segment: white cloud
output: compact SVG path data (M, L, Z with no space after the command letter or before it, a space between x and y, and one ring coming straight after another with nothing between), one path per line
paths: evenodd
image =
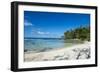
M24 25L27 26L31 26L34 25L30 22L26 20L25 19Z
M51 33L48 32L45 32L37 31L37 34L43 35L47 35Z
M32 31L32 34L43 35L49 35L50 33L51 32L43 31L39 28L35 28L35 26Z

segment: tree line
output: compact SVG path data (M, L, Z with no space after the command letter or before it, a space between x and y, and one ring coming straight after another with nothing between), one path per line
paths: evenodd
M64 39L78 39L83 41L86 40L90 41L90 26L82 27L81 25L80 27L75 29L64 32Z

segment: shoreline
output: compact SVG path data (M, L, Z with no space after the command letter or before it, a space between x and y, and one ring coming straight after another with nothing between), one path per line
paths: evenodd
M36 53L32 52L25 52L24 55L24 60L25 62L36 61L45 61L60 60L70 60L75 59L73 60L80 59L89 59L90 57L90 42L84 42L83 44L79 44L72 46L58 49L44 52L40 52Z

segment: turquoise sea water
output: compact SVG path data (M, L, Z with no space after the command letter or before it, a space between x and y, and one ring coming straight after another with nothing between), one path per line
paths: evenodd
M73 45L73 43L67 43L69 42L66 43L64 39L48 39L50 38L46 39L40 39L42 38L38 39L32 39L34 38L30 39L24 39L24 48L25 52L30 51L41 52L48 51L53 49L57 49L66 47L70 45Z

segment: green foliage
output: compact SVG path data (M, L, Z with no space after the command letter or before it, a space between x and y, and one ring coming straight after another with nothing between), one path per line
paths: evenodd
M90 27L89 26L87 27L80 27L73 30L71 30L64 32L64 38L67 39L79 39L83 41L83 40L87 40L90 41Z

